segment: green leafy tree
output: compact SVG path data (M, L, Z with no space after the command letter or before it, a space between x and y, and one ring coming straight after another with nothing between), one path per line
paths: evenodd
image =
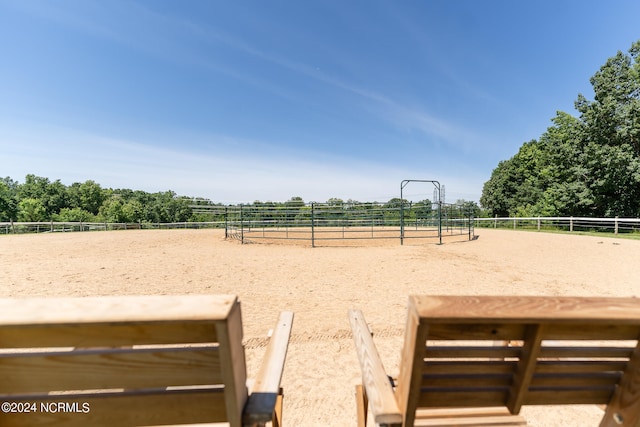
M60 213L54 216L54 221L65 222L92 222L96 221L96 216L89 212L79 207L72 208L65 208L61 209Z
M8 177L0 180L0 221L8 221L17 219L18 213L18 204L16 196L16 187L12 180Z
M145 220L155 222L184 222L189 220L192 214L190 206L190 199L177 197L175 193L171 191L150 194L148 198L138 194L137 200L142 206L147 205L147 210Z
M94 215L97 215L102 204L107 197L107 193L102 188L99 184L91 180L88 180L83 183L74 183L68 188L68 192L71 206L75 208L80 208Z
M20 200L19 204L18 215L18 221L25 222L36 222L45 221L47 218L47 212L42 200L34 198L27 198Z
M35 199L40 200L45 209L45 218L48 219L59 212L62 208L69 207L69 199L66 186L59 180L52 182L47 178L41 177L30 174L25 177L25 183L18 185L18 197L20 200L25 199Z
M589 128L589 140L602 145L611 145L615 146L630 145L636 156L640 156L640 40L633 44L627 55L619 51L614 57L610 58L590 80L594 91L594 101L588 101L581 93L576 102L576 108L581 114L581 119Z
M638 162L640 157L640 41L633 43L628 56L619 51L615 57L610 58L590 80L594 90L594 101L589 101L582 95L577 95L576 108L580 115L579 119L563 112L558 112L551 127L538 139L524 144L515 156L499 163L484 186L480 202L492 215L507 216L511 215L570 216L636 216L640 215L640 187Z
M100 215L106 222L115 223L122 223L131 222L124 209L125 202L121 198L115 195L108 199L104 202L100 209Z

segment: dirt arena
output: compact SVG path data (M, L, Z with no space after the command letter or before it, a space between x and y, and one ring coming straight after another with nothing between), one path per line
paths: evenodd
M432 241L408 241L402 246L396 241L376 246L374 241L361 241L358 247L318 247L278 244L240 244L236 241L225 241L223 230L122 231L0 236L0 297L228 293L239 295L242 303L249 376L254 375L265 349L266 335L275 322L279 311L286 309L296 313L283 382L285 393L284 426L353 426L356 420L354 385L361 379L346 312L350 308L362 309L375 335L374 339L388 372L397 374L407 298L409 294L640 296L637 265L640 258L640 241L586 236L476 229L478 240L453 242L437 245ZM581 427L598 425L603 412L597 406L578 406L567 408L524 408L523 413L533 426Z

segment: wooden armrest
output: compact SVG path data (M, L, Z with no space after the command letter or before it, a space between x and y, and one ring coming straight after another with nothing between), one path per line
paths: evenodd
M377 424L401 424L403 420L402 414L398 406L393 389L382 363L361 310L349 310L349 317L357 353L361 368L364 388L365 388L371 412Z
M271 421L277 398L280 393L280 384L287 352L293 321L294 313L285 311L281 313L268 345L264 358L245 407L243 420L245 424L251 425L263 423Z

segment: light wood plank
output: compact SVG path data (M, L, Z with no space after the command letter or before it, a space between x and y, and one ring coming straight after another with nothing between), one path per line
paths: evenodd
M0 325L16 325L24 326L56 324L60 325L95 324L117 322L156 322L216 320L225 320L237 301L236 295L177 295L175 296L114 296L71 298L48 298L0 299Z
M395 397L394 392L379 356L362 312L358 310L349 310L349 317L350 322L356 349L362 372L363 384L366 391L366 395L375 421L379 424L396 424L400 425L402 422L402 416Z
M489 387L499 387L508 388L512 382L512 375L504 374L495 374L480 373L476 374L449 374L427 375L423 375L421 385L421 389L426 389L430 387L437 389L445 390L448 388L472 387L476 388Z
M275 406L280 395L280 384L284 368L293 321L294 313L286 311L281 313L275 327L271 337L260 368L252 388L251 393L247 402L243 419L245 423L263 423L271 420Z
M541 350L540 357L541 359L550 358L567 358L575 360L584 358L589 359L605 358L606 359L630 359L633 353L634 349L633 347L628 347L610 346L605 343L600 347L596 347L566 346L562 347L558 346L543 346Z
M0 413L0 424L4 427L30 427L36 425L50 425L70 427L129 427L147 425L161 425L187 423L222 422L226 420L226 410L222 389L169 390L141 393L119 392L95 394L95 393L76 396L68 395L36 397L30 396L22 401L36 402L38 411L34 413L12 414ZM41 410L40 403L58 403L68 404L77 403L77 412L58 411L54 413ZM19 401L19 399L11 399L3 398L3 401ZM87 404L89 412L82 412Z
M603 298L510 296L410 296L419 317L434 323L454 323L463 319L476 318L479 323L494 322L502 323L507 320L512 323L522 323L526 324L548 322L556 324L569 323L611 324L618 325L628 324L635 325L640 324L640 300L635 298Z
M223 367L222 374L226 390L225 392L227 417L231 427L240 427L242 424L242 413L248 397L248 390L246 384L246 371L244 347L242 345L242 339L243 337L240 302L236 302L230 312L226 323L217 323L217 334L219 338L220 346L220 360Z
M520 416L513 416L503 407L490 407L486 408L467 408L445 409L437 409L421 410L417 412L415 427L440 427L463 426L483 427L512 426L527 426L526 420Z
M1 325L0 330L0 348L81 347L104 347L158 344L202 343L217 342L216 320L192 321L156 322L136 322L123 320L119 323L101 324L11 326Z
M633 298L422 296L412 296L409 301L408 316L396 395L407 426L413 424L415 408L475 406L479 407L498 406L509 407L512 413L517 413L522 405L575 404L601 404L611 401L603 426L625 425L640 427L640 347L634 349L621 342L638 344L640 333L640 300ZM501 345L493 346L483 344L496 342ZM516 342L512 346L500 342ZM463 425L457 421L450 425Z
M366 393L362 385L358 384L356 387L356 395L357 417L357 427L366 427L367 423L368 405L368 401Z
M622 376L622 372L598 372L594 373L574 374L559 373L561 374L535 374L530 384L532 388L546 389L559 388L576 388L581 387L585 388L605 386L609 386L613 387L618 384Z
M602 421L601 427L608 427L619 426L622 421L624 426L640 427L640 342L639 342L630 360L624 375L612 398L609 403Z
M505 406L507 402L509 387L478 388L462 387L457 389L425 389L418 393L418 408L437 408L468 407L486 407Z
M521 351L521 347L489 346L467 346L463 345L439 346L430 345L426 347L425 359L435 359L442 358L451 359L462 358L495 359L516 358L520 357Z
M544 338L546 340L600 340L604 341L615 340L623 341L628 340L635 340L640 333L640 326L628 319L629 324L608 324L610 323L601 324L595 321L590 323L586 321L579 323L561 323L553 324L553 328L549 328Z
M507 374L512 375L516 372L517 365L517 361L465 361L454 360L450 361L442 361L432 362L428 361L424 363L422 372L426 375L433 374Z
M407 319L404 342L404 345L401 356L399 382L396 393L399 406L403 414L403 425L408 426L414 423L416 409L419 407L420 393L419 393L427 339L429 335L429 325L422 322L419 316L415 301L410 298L407 313Z
M512 414L518 414L524 401L526 400L530 382L537 368L537 359L540 352L544 327L540 325L528 325L523 346L520 360L510 390L509 398L507 402L507 407Z
M455 323L443 323L429 319L424 319L429 325L429 331L428 340L468 340L473 341L477 340L498 341L509 341L522 340L525 332L525 326L522 324L515 324L495 322L483 323L474 319L469 319L465 322L459 321Z
M614 391L614 387L608 387L604 386L600 388L589 388L581 390L577 390L571 389L567 390L559 389L539 389L531 388L524 403L526 405L554 405L577 404L605 404L609 402Z
M21 353L12 357L5 354L0 357L0 394L9 394L69 390L101 389L124 388L128 389L191 385L218 384L222 382L218 345L206 347L172 347L136 349L128 348L83 350L56 352Z
M627 362L623 360L606 361L600 360L588 361L590 360L570 361L563 360L555 361L546 360L538 362L537 373L544 374L577 374L590 373L613 372L624 372L627 366Z
M273 393L277 394L280 388L280 384L284 367L294 316L293 312L286 311L281 313L274 329L264 356L263 361L252 388L252 392L267 393Z
M482 416L460 417L452 419L435 419L417 420L415 427L513 427L526 426L528 425L525 419L519 416L508 415L500 416Z

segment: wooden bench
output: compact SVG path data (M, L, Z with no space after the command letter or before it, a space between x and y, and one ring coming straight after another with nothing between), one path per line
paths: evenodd
M290 312L281 313L250 395L247 384L240 304L235 295L189 295L185 296L144 296L55 298L0 299L0 404L0 426L104 426L115 427L207 423L227 423L231 426L260 426L270 421L276 426L281 422L282 398L280 384L293 318Z
M358 426L366 426L368 405L377 426L528 425L518 413L523 405L607 404L601 427L640 426L640 300L631 298L507 297L445 296L413 296L409 299L408 318L397 383L393 385L385 371L362 313L351 309L349 315L365 387L357 386Z

